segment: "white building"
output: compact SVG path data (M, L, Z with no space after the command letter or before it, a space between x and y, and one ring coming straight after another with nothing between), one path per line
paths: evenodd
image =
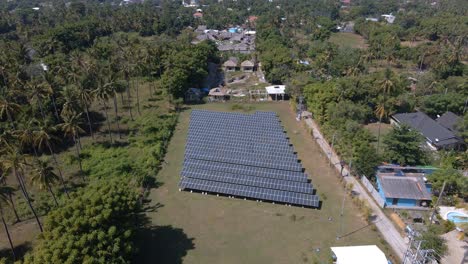
M394 15L390 14L385 14L381 16L387 21L387 23L393 24L395 20L396 17Z
M283 101L284 99L286 86L284 85L272 85L274 86L269 86L265 87L267 94L274 100L278 100L278 95L280 96Z
M388 264L388 261L384 253L375 245L367 245L363 246L353 246L335 247L331 247L334 257L335 264Z

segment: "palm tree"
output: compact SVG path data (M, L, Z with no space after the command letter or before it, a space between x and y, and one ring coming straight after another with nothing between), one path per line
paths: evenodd
M119 120L120 118L118 114L117 94L119 92L119 88L114 82L111 86L110 84L110 88L113 94L113 101L114 105L115 117L116 122L119 136L120 140L122 138L121 133L120 124Z
M8 193L6 193L16 219L16 223L21 222L20 218L18 214L13 200L13 196L15 195L14 189L12 189L12 191ZM2 164L0 164L1 168L0 169L0 173L1 177L0 178L0 182L5 185L6 185L6 181L7 173L9 173L5 170L4 169Z
M37 150L34 141L35 136L34 135L34 123L37 122L35 119L33 119L22 125L19 129L13 132L13 133L18 140L20 146L23 150L28 147L32 147L34 154L34 155L37 159L38 155Z
M79 135L80 133L84 133L84 131L80 126L80 114L72 113L72 114L64 116L63 117L63 121L64 121L60 126L65 136L67 136L73 139L75 145L76 153L77 158L79 163L80 172L83 178L83 180L85 180L81 161L79 147L78 148Z
M31 178L31 182L34 184L38 185L41 190L43 189L47 189L51 195L54 201L56 206L58 207L59 205L55 195L52 189L52 185L54 185L59 179L59 178L55 173L53 167L49 166L48 162L45 160L41 159L37 159L35 165L36 165L33 176Z
M97 89L96 88L93 92L96 96L96 97L100 99L101 103L103 106L105 113L108 129L108 134L111 142L112 144L112 138L110 125L110 121L108 115L107 102L112 92L108 89L111 88L107 85L102 84L102 80L101 82Z
M52 72L48 71L45 71L43 76L44 80L44 85L50 87L51 92L52 91L51 95L51 99L54 109L54 113L57 120L58 121L60 120L58 111L57 107L56 102L54 91L54 86L56 85L55 76Z
M396 86L393 80L392 71L388 68L387 68L384 73L384 77L383 79L380 83L380 90L384 95L388 95L392 93L396 87Z
M13 244L8 228L7 224L4 217L3 205L8 205L9 203L9 196L13 191L14 193L14 188L4 185L0 185L0 214L2 221L9 243L13 258L13 261L16 261L16 257Z
M31 200L27 191L25 183L23 178L21 172L26 164L24 162L24 156L19 153L19 152L15 150L11 150L1 161L3 165L7 172L12 172L14 176L15 176L17 180L22 193L27 203L37 222L41 232L44 232L40 221L32 204Z
M34 131L34 144L40 149L44 149L42 148L47 147L53 158L56 167L59 173L62 186L68 198L70 198L69 195L68 190L66 186L62 172L54 151L51 145L51 141L53 137L49 132L49 128L45 122L38 127L38 130Z
M82 87L79 90L78 96L82 107L84 109L88 123L89 131L93 140L95 139L94 136L91 120L89 114L89 106L92 102L93 100L93 96L92 92Z
M377 152L378 154L380 149L380 145L381 127L382 119L387 116L389 111L387 103L385 100L385 97L379 97L380 100L374 112L379 119L378 133L377 146Z
M15 125L13 121L13 116L18 113L21 109L19 105L4 97L0 97L0 118L3 118L6 114L8 121L13 129L15 129Z
M32 92L31 97L31 102L35 100L37 100L37 101L43 121L47 120L46 119L46 116L44 111L43 104L42 100L47 97L49 97L52 93L53 92L50 86L44 85L44 83L41 83L37 81L33 81L28 83L29 88Z

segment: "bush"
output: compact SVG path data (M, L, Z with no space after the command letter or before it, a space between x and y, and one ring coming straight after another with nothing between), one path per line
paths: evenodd
M140 211L139 196L136 191L128 182L116 179L111 180L107 179L93 182L87 187L73 194L72 199L67 203L49 213L44 222L44 232L40 235L33 252L25 255L24 264L41 263L129 263L133 253L135 252L134 235L140 224L137 215Z

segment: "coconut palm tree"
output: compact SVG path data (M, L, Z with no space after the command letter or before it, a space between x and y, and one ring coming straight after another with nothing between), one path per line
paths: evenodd
M4 185L0 185L0 215L9 243L13 258L14 262L16 259L16 257L13 244L10 233L9 232L8 226L5 220L4 215L4 211L3 209L5 205L9 205L9 196L13 191L14 193L14 188Z
M33 175L31 178L31 182L36 185L38 185L41 190L43 189L47 189L51 195L54 201L56 206L58 207L59 205L55 195L52 189L52 185L53 185L59 180L59 176L56 175L53 167L49 166L49 163L45 160L41 159L37 159L35 163L35 167Z
M80 87L78 94L78 96L81 106L85 112L88 124L90 134L93 140L95 139L92 127L92 125L89 113L89 104L90 106L93 100L93 93L89 90L85 89L82 87Z
M14 131L13 134L16 138L22 150L23 149L31 147L33 150L35 158L39 157L38 156L37 150L34 141L35 137L34 134L35 128L34 124L38 121L33 118L33 119L25 123L21 124L19 129Z
M81 120L80 122L80 114L75 113L71 113L73 114L63 116L63 122L60 126L66 137L69 137L73 139L75 146L77 159L79 163L80 172L83 178L83 180L85 180L84 175L82 168L82 166L78 144L79 139L80 135L78 134L86 132L80 127Z
M12 189L12 191L8 193L6 193L8 197L8 199L14 214L16 219L16 223L21 222L20 218L17 212L16 207L14 203L13 197L15 194L14 189ZM3 165L1 163L0 166L0 182L4 185L6 185L6 177L8 176L8 172L7 171L3 169Z
M380 149L380 145L381 127L382 119L387 116L389 111L387 103L389 102L385 101L385 97L380 97L379 103L378 103L374 112L379 119L378 133L377 144L377 152L378 154Z
M44 110L43 99L50 96L52 93L50 86L45 86L44 84L37 81L32 81L27 84L28 88L31 92L30 101L31 103L35 101L37 101L43 121L47 120L46 119L45 111Z
M0 97L0 118L4 118L6 116L12 128L15 129L15 125L13 121L13 116L20 112L21 109L20 106L9 99L4 97Z
M56 89L56 83L55 76L52 72L48 71L45 71L43 75L44 83L44 85L49 87L50 91L52 91L51 95L51 99L54 109L54 114L58 122L60 119L57 107L56 100L54 92L54 86Z
M17 150L11 150L8 154L4 156L1 162L6 171L11 173L15 176L17 180L22 193L29 207L35 218L41 232L43 232L42 225L34 208L26 188L23 175L21 175L21 172L24 171L25 164L24 160L24 156L20 154Z
M387 68L384 73L384 77L380 83L380 90L384 95L388 95L392 93L395 90L396 86L395 82L393 80L393 75L392 71L388 68Z
M51 144L51 139L52 141L53 137L49 132L50 128L46 123L41 123L38 127L36 131L34 131L34 143L38 148L39 149L44 149L46 146L53 158L56 167L59 173L62 186L68 198L69 198L69 195L59 163L57 159L54 151Z
M108 114L107 102L112 92L109 85L106 85L102 83L103 81L101 80L100 84L97 89L93 90L94 95L99 99L104 109L107 124L108 128L108 133L111 143L113 142L111 133L110 122Z

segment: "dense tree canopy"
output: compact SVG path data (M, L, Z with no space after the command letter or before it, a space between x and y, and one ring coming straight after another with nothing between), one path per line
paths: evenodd
M122 180L105 180L105 184L98 182L93 183L73 195L72 199L65 205L49 213L45 220L44 231L41 235L33 253L26 256L24 263L128 263L131 256L136 252L132 239L140 223L138 215L140 208L139 197L134 186Z
M410 129L408 126L402 125L402 126L394 128L390 133L385 136L383 141L386 146L386 150L384 154L390 162L402 165L412 165L425 164L427 157L425 153L421 148L424 141L423 137L416 131Z

